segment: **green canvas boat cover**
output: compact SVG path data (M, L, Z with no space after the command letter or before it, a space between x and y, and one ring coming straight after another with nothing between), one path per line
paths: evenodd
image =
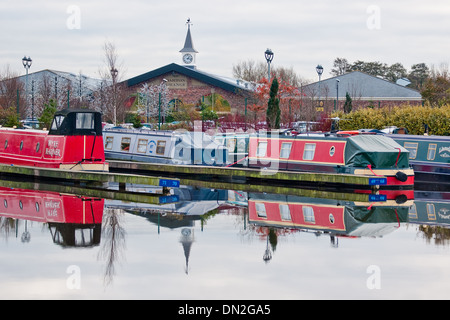
M409 152L404 148L392 139L388 137L380 135L356 135L348 138L345 150L345 164L356 167L366 167L370 165L374 168L409 168Z

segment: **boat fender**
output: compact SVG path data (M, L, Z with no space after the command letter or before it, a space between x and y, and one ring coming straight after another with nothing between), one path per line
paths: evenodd
M407 196L404 194L400 194L402 195L398 195L395 199L395 202L398 204L402 204L406 202L407 200Z
M395 175L396 179L402 182L406 182L408 178L408 177L404 172L398 171Z

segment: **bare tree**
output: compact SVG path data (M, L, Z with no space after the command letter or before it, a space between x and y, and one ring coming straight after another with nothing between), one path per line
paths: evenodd
M18 80L19 74L12 72L9 65L6 65L0 74L0 108L6 109L12 107L17 107L17 93L19 89L19 106L24 106L25 101L24 84ZM23 111L23 116L25 116L25 109L19 111Z
M124 74L123 63L119 62L119 58L115 44L106 41L103 47L105 60L105 67L99 71L102 81L100 88L97 91L97 100L96 109L103 112L104 119L115 124L118 122L123 122L126 114L125 105L125 101L128 96L128 91L126 87L126 84L122 83L122 78Z
M268 76L268 68L266 63L262 62L256 62L252 60L248 60L246 61L242 61L238 63L233 65L232 73L235 78L255 83L260 81ZM271 78L272 80L275 76L281 84L283 82L289 85L296 86L298 87L306 82L303 78L294 71L293 67L288 68L284 67L271 67Z

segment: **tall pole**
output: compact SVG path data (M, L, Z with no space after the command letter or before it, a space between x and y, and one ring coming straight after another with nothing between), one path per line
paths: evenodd
M28 71L32 64L32 59L29 57L24 56L22 59L22 61L23 65L26 70L26 86L25 103L25 110L27 110L28 104ZM32 113L33 115L33 110Z
M336 97L335 112L338 108L338 101L339 93L338 95L339 84L340 80L338 79L336 79L336 95L337 99Z
M160 130L161 120L161 92L159 92L159 109L158 124L158 130Z

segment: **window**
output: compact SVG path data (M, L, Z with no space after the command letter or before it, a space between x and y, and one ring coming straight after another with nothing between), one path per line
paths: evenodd
M267 218L267 212L266 214L265 204L263 203L255 203L255 207L256 211L258 217L263 218Z
M92 130L95 128L94 123L94 113L77 113L76 116L76 129L85 129Z
M157 141L156 155L157 154L163 155L165 153L166 141Z
M290 155L292 144L292 143L283 142L281 146L280 157L280 158L284 159L288 159Z
M428 203L427 202L426 207L428 218L430 220L436 220L436 217L435 208L434 204Z
M315 224L315 222L314 211L312 207L304 207L302 208L304 220L307 223Z
M131 138L127 137L123 137L121 141L121 151L124 151L129 152L131 140Z
M427 156L427 160L434 160L436 155L437 144L429 144L428 149Z
M111 136L107 136L106 139L105 145L105 149L110 150L112 150L113 144L113 140L115 139Z
M279 205L281 219L284 221L291 221L291 218L289 206L286 204L280 204L280 207Z
M316 144L308 143L306 143L305 146L303 156L303 160L313 160L314 157Z
M239 139L237 145L237 152L246 152L246 143L245 139Z
M61 115L56 115L58 116L55 116L53 121L51 125L51 130L57 130L61 125L65 117Z
M227 148L230 153L234 153L235 152L236 142L236 138L232 138L227 140Z
M267 146L267 141L263 142L258 142L258 144L256 156L259 157L264 157L266 156Z
M140 153L146 153L147 149L148 140L146 139L139 139L138 141L137 152Z
M418 143L405 142L404 145L404 146L409 152L409 159L416 159L417 155Z

